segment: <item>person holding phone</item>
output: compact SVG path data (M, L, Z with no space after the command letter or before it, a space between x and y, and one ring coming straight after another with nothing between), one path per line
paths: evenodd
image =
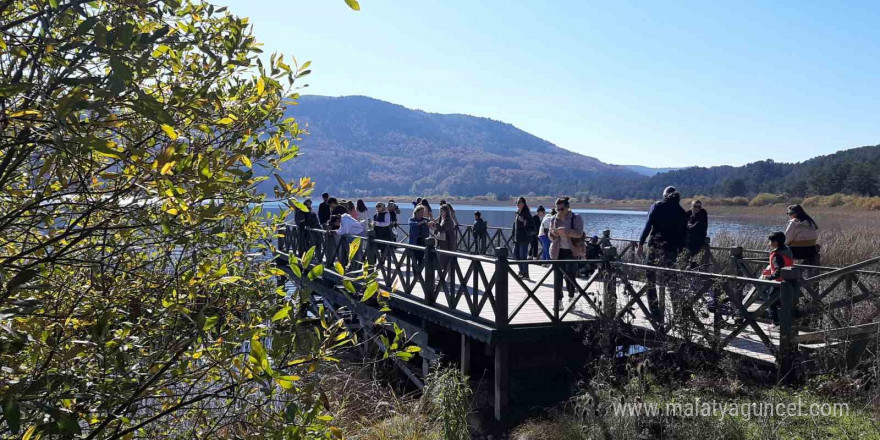
M562 267L562 271L556 271L554 277L554 284L561 283L563 278L563 272L566 276L566 286L569 298L574 298L574 281L577 275L578 265L573 260L584 257L586 249L584 238L584 226L582 217L571 211L569 197L562 197L556 200L556 214L551 221L548 235L551 241L550 248L550 255L553 260L566 260Z

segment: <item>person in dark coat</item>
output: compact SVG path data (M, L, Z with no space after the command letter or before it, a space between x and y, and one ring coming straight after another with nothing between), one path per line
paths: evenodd
M524 197L520 197L517 202L517 210L513 226L514 256L515 260L528 260L528 255L529 245L531 241L531 236L529 232L529 227L531 224L531 213ZM525 280L529 280L528 263L519 263L519 276Z
M687 213L687 231L685 245L688 251L689 257L694 257L704 246L707 235L708 223L708 218L707 211L702 208L702 202L699 200L694 200L691 204L691 208Z
M663 193L663 200L654 203L649 210L648 217L640 237L637 252L638 257L644 257L644 245L647 241L649 246L648 265L663 267L673 267L677 261L679 252L684 248L687 231L688 215L680 205L680 194L674 186L668 186ZM663 323L663 308L658 300L656 285L657 277L655 271L648 271L647 278L649 285L647 296L651 313L659 324ZM673 294L673 303L678 302Z
M324 192L322 196L323 201L319 204L318 211L318 218L321 225L324 225L328 223L331 215L331 207L329 202L330 198L329 193Z
M482 255L487 251L488 235L488 229L487 222L483 219L480 211L474 211L474 220L472 233L475 241L476 254Z

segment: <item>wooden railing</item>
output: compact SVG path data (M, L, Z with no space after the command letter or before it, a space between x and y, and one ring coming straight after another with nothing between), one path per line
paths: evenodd
M756 350L736 344L760 344L785 372L793 367L800 344L831 341L877 328L877 310L855 325L840 315L841 309L851 311L865 301L880 302L877 290L880 274L866 269L880 262L880 257L843 268L812 266L784 268L782 281L764 280L757 276L767 261L744 257L748 250L705 246L698 264L675 267L655 267L631 261L635 241L605 237L603 259L559 261L509 260L511 237L506 228L494 228L492 257L475 251L471 226L460 226L456 252L437 249L432 238L423 246L374 239L371 233L363 239L365 261L377 271L381 286L399 296L499 330L514 326L557 325L576 320L603 320L621 328L651 332L656 337L689 340L716 350L731 349ZM301 254L314 245L315 258L331 270L335 262L348 257L346 241L330 231L298 229L288 225L278 232L278 255ZM767 311L778 304L779 328L769 326ZM512 266L527 265L529 273L540 274L533 281L524 279ZM647 296L657 290L657 307L663 314L653 312ZM563 294L570 283L575 299L565 302ZM815 269L821 273L805 278L801 275L805 269ZM529 320L522 317L527 306L532 311ZM621 252L607 243L621 244ZM547 287L554 293L548 299ZM587 276L572 275L584 271Z

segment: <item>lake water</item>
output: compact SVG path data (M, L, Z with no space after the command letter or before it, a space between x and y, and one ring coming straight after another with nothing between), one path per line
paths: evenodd
M644 211L588 209L575 209L583 218L587 234L601 236L603 230L610 230L613 238L638 239L648 214ZM753 222L718 216L713 216L709 208L709 237L721 234L738 235L754 235L760 237L765 237L770 233L777 230L784 229L787 218L780 218L779 224L770 224L766 222ZM475 211L480 211L484 220L488 221L489 227L512 227L516 208L512 206L490 206L458 204L454 206L458 222L463 225L473 224ZM411 203L398 204L401 210L401 217L405 220L411 216L413 208ZM374 208L376 201L365 201L371 213L375 212ZM431 204L434 215L439 215L439 204ZM530 207L534 215L536 207ZM313 208L317 209L317 201Z

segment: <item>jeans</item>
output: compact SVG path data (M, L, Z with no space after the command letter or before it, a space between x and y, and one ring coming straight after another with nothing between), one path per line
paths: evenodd
M563 274L567 274L568 278L565 281L569 297L573 297L575 291L573 282L576 280L578 268L576 263L564 263L559 271L554 271L554 286L559 286L563 281ZM558 260L573 260L574 258L571 249L559 249Z
M486 253L487 249L488 235L486 234L475 235L475 239L476 253L482 255Z
M547 235L543 235L539 237L542 247L542 255L541 259L547 261L545 260L550 260L550 255L549 250L551 241Z
M514 242L514 258L517 260L527 260L528 258L529 242ZM528 276L528 263L519 263L519 274L522 275Z
M538 237L533 235L530 239L530 243L529 256L535 259L537 259L538 255L538 250L539 244Z
M660 304L657 294L657 272L649 270L646 274L647 282L650 284L647 290L648 308L658 323L662 324L664 320L664 314L663 309L666 304ZM648 264L652 266L663 267L669 268L674 266L678 257L678 251L651 246L649 249L648 258ZM670 284L662 286L668 290L673 287L670 283L672 282L672 278L665 276L660 276L660 282ZM675 305L678 298L672 298ZM673 296L673 292L669 293Z

